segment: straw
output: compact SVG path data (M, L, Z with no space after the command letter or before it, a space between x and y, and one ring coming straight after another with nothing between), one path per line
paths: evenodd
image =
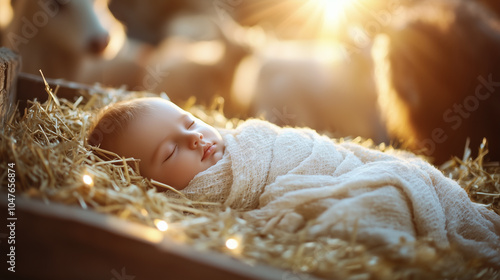
M94 88L91 92L82 91L82 96L77 97L74 102L57 97L46 84L45 90L50 97L43 105L33 100L23 116L18 111L0 132L0 152L1 160L0 179L3 192L7 183L7 163L15 163L17 176L16 191L21 195L51 203L62 203L154 227L156 220L163 220L170 224L165 236L175 241L200 250L210 250L228 254L248 263L263 263L293 271L292 277L303 273L333 279L492 279L500 276L499 272L489 267L482 260L471 260L452 249L441 249L430 239L421 239L414 242L404 242L386 247L385 251L369 250L356 241L356 230L349 240L330 238L309 239L306 234L307 227L295 233L282 232L273 227L263 231L246 222L239 213L215 203L198 202L190 201L170 186L144 178L132 167L138 163L135 159L118 157L114 154L101 149L88 146L84 140L85 134L99 109L114 102L151 95L144 92L131 93L115 89ZM486 141L479 148L479 157L471 158L470 148L466 147L464 157L455 157L440 168L445 175L457 181L468 193L472 201L483 204L500 215L500 165L486 162L487 146ZM195 101L190 100L185 108L208 123L223 128L234 128L242 120L225 118L222 109L223 100L217 99L212 107L206 108L196 105ZM387 152L399 152L390 145L374 146L373 141L357 138L338 140L355 142ZM240 244L237 250L228 249L224 244L228 238L236 238ZM415 252L415 258L405 259L399 258L401 252ZM91 183L83 181L84 174L92 179ZM165 192L178 193L168 197Z

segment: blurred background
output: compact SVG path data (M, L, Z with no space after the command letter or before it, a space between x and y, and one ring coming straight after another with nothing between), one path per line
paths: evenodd
M337 137L370 137L376 143L390 143L424 154L439 164L454 155L461 156L468 137L472 148L477 147L485 136L490 141L491 159L498 159L500 120L496 77L499 72L500 32L498 28L499 1L491 0L162 0L0 0L0 43L21 54L23 61L22 71L38 75L40 68L46 77L157 93L164 92L180 106L194 97L197 103L209 106L223 101L226 117L262 117L279 125L307 126Z

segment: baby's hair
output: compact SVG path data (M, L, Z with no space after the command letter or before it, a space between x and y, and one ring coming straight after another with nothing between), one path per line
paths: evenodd
M150 98L141 98L128 101L123 101L109 105L101 110L89 131L87 139L87 143L92 146L98 147L99 146L104 149L112 149L112 142L123 133L130 123L130 122L148 111L147 109L151 106L149 102L143 102Z

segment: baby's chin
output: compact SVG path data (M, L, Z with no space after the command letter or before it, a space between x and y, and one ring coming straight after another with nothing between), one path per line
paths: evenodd
M199 172L195 175L191 179L187 185L180 187L174 187L178 190L182 190L189 186L189 185L193 180L195 178L200 174L206 171L210 168L217 164L217 162L221 160L223 157L225 149L224 145L222 148L218 148L216 152L212 155L212 160L211 158L210 164L206 165L204 169Z
M225 146L223 142L216 144L219 146L217 151L214 154L214 160L213 165L214 165L220 160L221 160L224 154L225 148Z

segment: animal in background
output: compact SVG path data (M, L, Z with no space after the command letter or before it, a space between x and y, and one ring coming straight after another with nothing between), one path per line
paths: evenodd
M368 51L355 52L348 56L341 44L325 43L320 43L313 41L277 41L264 43L252 58L243 62L237 74L237 78L235 82L234 95L242 95L250 105L250 115L262 116L268 120L278 125L305 126L321 131L327 131L338 137L349 136L370 138L377 142L382 142L386 141L385 130L379 118L376 104L376 94L372 72L372 62Z
M41 68L47 78L60 78L90 84L99 83L105 86L118 87L125 86L131 90L144 90L154 92L166 92L174 101L185 101L193 95L200 103L209 103L218 94L226 99L226 108L231 108L229 94L234 68L247 53L246 48L234 40L227 24L217 24L213 17L201 14L183 15L171 20L167 28L172 36L165 38L156 46L126 37L124 28L110 12L106 0L42 0L38 1L16 0L13 5L14 15L13 19L6 29L4 39L5 44L21 53L24 63L22 71L38 75ZM193 28L203 32L202 38L191 35Z
M500 160L500 23L498 19L479 4L469 1L439 0L441 1L420 1L409 7L395 19L385 33L376 38L373 52L376 63L377 86L379 94L378 102L391 137L414 151L422 153L434 159L436 163L441 163L455 156L461 156L468 137L472 149L478 148L484 136L489 140L490 160Z
M188 31L181 31L178 35L164 38L157 46L130 44L130 38L114 59L108 61L104 60L89 62L85 68L85 81L94 81L109 86L118 87L124 85L130 90L143 91L158 93L165 92L174 103L181 104L194 96L198 104L210 105L215 97L219 96L225 99L224 108L228 116L238 114L239 110L232 105L230 93L234 72L241 59L248 54L248 49L244 43L234 40L233 31L226 25L218 25L210 16L200 15L185 16L176 20L177 30L185 26L187 30L195 27L199 30L204 30L204 39L187 36Z
M62 78L74 80L78 77L83 61L90 56L98 56L103 54L110 40L109 29L104 25L111 20L112 16L107 8L107 1L103 0L41 0L37 1L23 0L14 0L12 4L13 18L3 31L2 44L19 53L23 59L22 71L38 75L41 68L46 76L52 78Z
M479 2L484 4L484 5L490 9L498 15L500 15L500 1L494 0L474 0Z
M242 40L244 30L227 14L225 10L220 13L218 2L199 0L171 0L167 1L157 0L125 0L111 2L110 7L118 19L124 19L123 23L127 26L127 32L133 38L142 38L154 44L154 48L145 60L145 74L140 83L129 87L133 89L145 89L155 92L166 92L174 102L182 103L192 96L196 97L198 103L210 104L217 95L224 98L224 111L229 116L244 116L245 108L239 107L240 103L234 102L231 94L234 72L242 59L250 53L249 43Z
M199 104L209 105L217 95L224 98L224 111L229 116L241 116L241 110L232 98L231 89L236 68L244 57L249 54L249 48L243 41L239 41L234 34L238 27L227 21L224 25L214 22L211 16L187 16L183 19L177 19L185 23L178 23L178 26L198 26L197 30L205 30L205 40L196 41L185 37L175 36L164 39L157 47L149 59L150 69L155 69L156 73L165 77L157 82L150 91L157 92L166 92L173 102L181 104L191 97L196 97Z
M116 18L126 26L127 36L153 45L159 44L164 38L172 35L169 29L170 24L178 17L181 17L187 14L208 14L212 6L212 1L200 0L115 0L109 2L109 8Z

